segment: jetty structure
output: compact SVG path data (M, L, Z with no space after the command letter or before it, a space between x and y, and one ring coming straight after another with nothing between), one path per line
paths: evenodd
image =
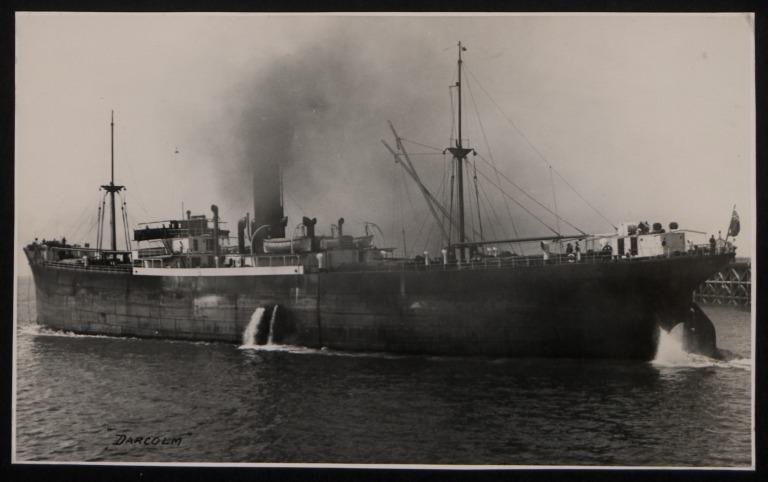
M317 219L306 216L290 230L283 208L283 189L279 167L267 167L254 177L254 212L239 218L233 239L213 204L210 215L186 213L182 218L142 223L130 234L124 200L122 206L126 250L117 250L116 199L124 188L114 180L114 116L111 120L111 176L98 211L98 235L96 248L60 240L27 243L23 248L34 276L38 324L48 328L88 334L230 342L241 344L287 344L339 350L427 354L526 357L559 357L654 358L659 331L684 323L688 349L717 357L715 328L693 299L694 289L733 260L736 251L730 243L719 247L692 243L689 232L670 222L668 231L659 223L622 223L609 234L562 233L558 226L551 235L488 240L475 229L466 225L468 155L477 153L462 139L462 53L467 49L459 42L455 91L458 98L457 136L445 151L453 157L449 205L440 202L421 180L403 141L390 123L395 145L382 141L395 160L416 184L441 232L442 248L438 256L396 257L393 249L375 245L380 228L369 222L357 236L348 233L343 218L339 218L330 236L315 234ZM105 248L102 235L107 198L109 203L110 244ZM532 255L503 248L532 242L539 249ZM475 186L475 207L480 208L479 194Z

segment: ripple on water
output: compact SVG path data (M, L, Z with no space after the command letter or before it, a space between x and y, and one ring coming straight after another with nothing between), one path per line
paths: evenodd
M207 344L41 333L25 327L18 332L17 460L412 463L645 465L749 465L751 450L750 364L739 320L717 319L717 323L734 323L718 341L744 358L722 361L684 356L676 363L586 360L518 360L361 354L280 346L241 348L224 344ZM182 445L172 448L112 445L117 433L183 437Z

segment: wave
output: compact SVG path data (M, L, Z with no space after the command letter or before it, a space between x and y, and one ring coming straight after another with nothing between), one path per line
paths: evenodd
M103 338L108 339L119 338L114 336L95 334L85 334L62 330L58 330L41 326L36 324L32 324L28 325L19 326L19 333L23 335L38 336L51 336L77 338ZM131 339L128 337L118 337L120 338Z
M173 339L161 338L151 338L153 337L144 338L132 336L120 335L90 334L78 333L65 330L59 330L42 326L35 324L19 325L17 330L19 335L34 336L57 337L95 339L102 339L132 341L151 341L167 343L181 343L197 345L209 345L219 343L218 342Z
M311 348L294 345L278 344L272 344L256 345L249 344L245 345L241 345L237 348L241 350L272 352L282 352L295 354L332 356L362 358L397 359L410 358L416 355L397 354L382 352L366 352L344 351L329 349L325 347L319 348Z

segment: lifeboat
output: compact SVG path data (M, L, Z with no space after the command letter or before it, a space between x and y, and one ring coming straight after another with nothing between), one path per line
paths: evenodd
M368 235L366 236L354 237L353 244L355 248L362 249L370 248L372 245L374 235Z
M312 248L311 238L307 237L301 237L297 238L279 238L263 239L263 249L265 253L270 254L298 253L311 252Z

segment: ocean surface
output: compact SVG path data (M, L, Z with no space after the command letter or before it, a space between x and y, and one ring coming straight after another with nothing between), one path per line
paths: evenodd
M46 331L35 325L32 280L24 277L18 287L16 346L15 461L108 462L431 464L489 465L684 466L746 467L752 463L751 339L750 312L716 306L705 309L717 326L718 345L734 354L730 361L719 361L682 352L675 332L662 335L660 352L653 362L601 360L500 359L356 354L278 346L242 347L227 344L111 338Z

